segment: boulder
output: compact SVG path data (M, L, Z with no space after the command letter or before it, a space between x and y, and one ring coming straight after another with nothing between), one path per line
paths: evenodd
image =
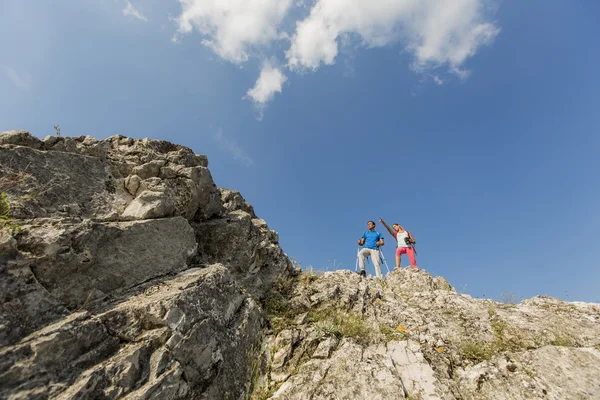
M2 196L0 245L0 398L41 399L243 398L250 395L249 377L259 372L253 359L260 358L267 323L261 301L279 278L290 279L296 272L277 243L277 234L253 213L244 218L226 215L220 193L211 177L206 156L194 154L190 149L164 141L136 140L118 134L101 141L90 137L48 137L41 141L23 131L0 134L0 192ZM235 203L251 211L238 193ZM241 227L245 230L239 239L235 230ZM222 251L239 251L239 256ZM217 243L221 238L232 243Z
M42 141L35 137L30 134L29 132L21 130L12 130L0 133L0 146L5 145L10 145L30 147L35 149L39 149L42 145Z

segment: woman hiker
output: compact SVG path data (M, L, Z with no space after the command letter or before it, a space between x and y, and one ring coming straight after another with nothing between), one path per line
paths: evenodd
M415 250L413 246L416 242L413 237L411 233L398 224L392 224L393 230L388 226L382 218L378 219L386 228L391 235L396 238L398 244L396 251L396 268L400 268L400 262L402 254L407 254L409 258L411 264L413 268L417 268L416 260L415 255Z

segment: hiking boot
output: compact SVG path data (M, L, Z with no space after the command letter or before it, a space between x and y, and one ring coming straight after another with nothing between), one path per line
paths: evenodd
M365 270L361 270L359 273L360 276L365 277L366 277L366 272Z

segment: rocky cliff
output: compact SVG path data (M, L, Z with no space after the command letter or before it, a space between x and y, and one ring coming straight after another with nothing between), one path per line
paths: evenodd
M88 137L38 139L24 131L11 131L0 134L0 398L5 399L402 399L521 399L600 398L600 305L564 302L539 296L516 305L476 299L457 293L443 278L433 278L424 270L400 269L383 279L363 278L347 270L319 275L299 272L279 247L277 236L237 191L216 188L205 156L194 154L190 149L162 141L114 136L101 141Z
M190 149L163 141L135 140L117 135L101 141L88 137L67 138L48 137L42 141L20 130L0 134L0 184L2 217L0 235L0 398L79 398L83 399L118 398L243 398L249 391L250 362L262 342L267 322L261 303L277 278L288 279L296 272L278 244L278 237L237 192L215 187L204 156L194 154Z

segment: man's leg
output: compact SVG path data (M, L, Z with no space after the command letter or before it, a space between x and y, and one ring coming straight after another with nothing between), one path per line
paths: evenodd
M379 250L371 250L371 258L375 268L377 278L383 278L381 271L380 264L380 257Z
M411 248L407 248L407 254L413 268L417 268L415 253L414 248L410 247Z
M365 258L371 254L369 250L369 249L364 248L362 249L361 249L358 256L359 258L359 267L361 271L365 271Z

